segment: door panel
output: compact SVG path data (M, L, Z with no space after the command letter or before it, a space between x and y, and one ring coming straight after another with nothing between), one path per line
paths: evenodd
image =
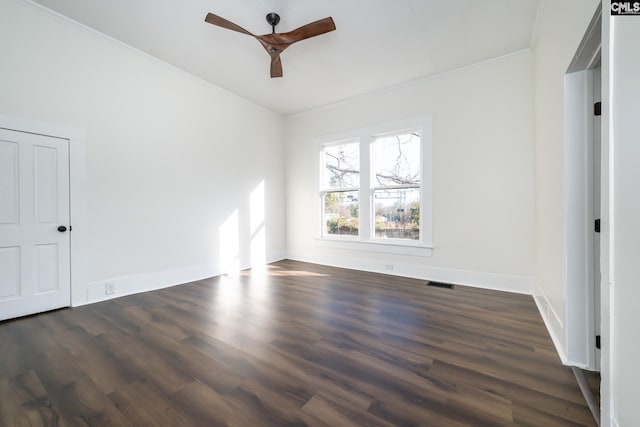
M49 147L33 146L33 163L35 202L36 224L52 224L58 222L57 209L58 198L56 173L57 165L57 149Z
M36 271L38 271L36 290L37 295L50 292L56 292L59 288L59 278L58 269L59 261L57 244L49 244L45 245L36 245L37 258Z
M20 279L20 247L8 247L6 248L0 248L0 301L11 299L13 299L18 296Z
M0 203L0 224L17 224L19 220L19 203L18 148L18 143L5 141L0 141L0 199L3 203Z
M0 320L26 315L70 305L70 240L69 231L62 233L58 231L58 226L63 225L69 229L69 149L67 140L0 129L0 245Z

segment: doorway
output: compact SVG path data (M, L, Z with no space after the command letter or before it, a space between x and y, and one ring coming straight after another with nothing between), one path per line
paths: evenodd
M565 206L564 229L565 233L566 313L567 360L571 365L594 371L599 369L599 351L597 344L600 326L600 245L596 219L600 218L601 180L601 125L597 102L601 100L601 35L602 15L598 9L565 75L565 127L564 150L565 186L564 190Z
M86 138L84 130L35 120L0 114L0 180L0 295L0 319L6 319L65 306L79 306L87 303L88 255L86 200Z
M602 139L601 106L602 97L601 88L601 62L599 59L592 70L593 84L593 100L594 104L593 127L593 169L592 178L593 200L593 219L594 225L592 246L593 246L593 322L594 332L596 339L593 370L599 372L601 368L601 347L600 343L601 329L601 289L602 277L600 269L600 259L601 255L600 244L600 235L601 201L602 195L601 188L602 150L601 137Z
M600 379L601 359L600 340L602 317L602 292L600 224L602 197L602 172L603 168L601 115L602 85L601 61L602 49L602 12L598 8L565 75L565 112L564 123L565 129L564 148L565 186L564 190L565 208L564 226L565 236L566 314L567 363L571 365L581 389L596 422L600 423Z

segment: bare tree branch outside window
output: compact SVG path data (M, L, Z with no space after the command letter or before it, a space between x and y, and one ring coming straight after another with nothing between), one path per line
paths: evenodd
M403 185L419 185L420 179L420 134L416 132L406 134L377 138L374 144L375 175L378 186Z
M374 200L375 232L377 238L406 239L415 240L419 239L420 223L420 180L421 132L415 131L400 134L378 137L374 139L372 153L375 180L373 196Z
M324 160L327 173L326 174L325 186L329 188L357 188L359 185L360 172L359 161L359 143L344 143L346 144L334 145L325 147L324 152Z
M376 168L375 172L376 186L403 185L420 185L420 158L419 143L421 136L417 131L405 134L378 138L375 145L376 159ZM359 184L359 156L354 155L354 148L348 147L352 144L330 146L325 149L325 165L329 178L327 183L330 188L356 188Z

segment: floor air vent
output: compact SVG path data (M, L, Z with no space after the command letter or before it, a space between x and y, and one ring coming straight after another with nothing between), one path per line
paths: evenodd
M454 285L452 284L445 283L439 282L429 281L425 284L428 286L440 288L449 289L454 289Z

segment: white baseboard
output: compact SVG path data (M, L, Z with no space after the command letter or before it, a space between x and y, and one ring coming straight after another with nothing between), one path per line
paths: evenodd
M201 265L194 265L176 269L110 278L88 283L87 302L73 305L77 306L94 303L133 294L156 290L183 284L217 276L223 274L216 266L205 264ZM115 289L114 293L109 295L105 294L105 285L108 283L113 284ZM283 259L281 258L268 261L268 263Z
M564 339L565 333L564 323L553 307L544 291L539 286L535 286L534 299L536 304L558 354L563 364L568 365L570 364L567 358ZM578 365L572 364L574 366Z
M219 275L219 271L214 270L212 266L206 265L197 265L177 269L118 277L101 280L89 283L88 288L88 303L93 303L124 296L169 287ZM115 292L109 295L105 295L105 285L108 283L113 284Z
M318 256L312 257L289 254L288 259L370 272L394 275L419 279L435 281L480 288L523 294L532 295L534 289L535 281L533 277L483 272L437 267L422 264L404 263L395 261L387 263L393 266L393 270L385 270L385 262L358 257L332 256Z

